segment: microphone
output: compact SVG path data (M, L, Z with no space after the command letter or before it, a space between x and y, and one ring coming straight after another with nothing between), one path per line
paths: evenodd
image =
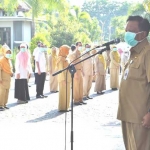
M97 48L99 48L103 46L109 46L111 44L115 44L120 43L120 39L118 38L116 39L115 39L111 41L108 42L96 47Z

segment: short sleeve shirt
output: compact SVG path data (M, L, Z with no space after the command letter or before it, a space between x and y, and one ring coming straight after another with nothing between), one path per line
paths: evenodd
M150 107L150 45L147 40L147 38L140 43L132 49L129 61L127 63L125 66L122 77L120 85L119 94L119 102L118 113L117 118L120 120L133 123L141 123L143 118L147 112ZM127 72L127 77L125 79L124 77ZM127 71L127 69L128 70L128 74Z
M42 72L46 72L46 60L44 52L37 51L35 54L35 62L39 62L40 71ZM35 73L37 73L38 72L37 65L35 65Z

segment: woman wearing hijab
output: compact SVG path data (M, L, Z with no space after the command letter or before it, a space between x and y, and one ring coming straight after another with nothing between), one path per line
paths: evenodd
M71 80L70 73L68 70L67 77L66 79L66 73L67 71L66 70L62 72L63 73L58 74L59 92L59 101L58 110L63 112L67 112L69 108L70 104L70 86ZM61 70L67 67L69 63L68 64L67 58L66 60L68 53L69 55L69 51L70 47L66 45L62 45L59 49L59 52L57 62L57 66L58 70ZM67 94L66 96L66 92L67 90ZM66 80L67 78L67 82Z
M115 45L112 49L112 51L110 53L110 60L111 58L110 67L110 88L112 88L112 90L117 90L119 87L119 79L120 65L121 60L119 52L118 53L117 48Z
M55 93L58 92L58 81L57 76L53 76L51 75L57 71L57 67L56 63L57 59L56 51L56 47L53 47L52 50L52 52L50 56L49 57L49 62L48 60L49 64L48 66L49 66L50 80L50 91L51 93Z
M94 91L98 93L96 94L101 94L105 93L101 91L106 90L106 83L105 79L106 73L106 62L103 55L101 54L98 55L97 56L96 54L94 63L95 67L95 76L96 74L95 86Z
M23 42L20 46L20 50L18 54L16 55L15 70L15 98L19 100L17 101L19 104L28 103L29 99L30 100L28 88L28 81L27 81L29 76L31 75L32 71L31 63L30 62L30 58L29 54L27 50L27 45L24 43Z
M9 109L6 105L8 101L9 89L10 89L11 77L13 74L12 69L12 65L10 61L11 56L11 52L10 48L6 45L5 44L2 48L2 51L3 55L0 60L0 111L4 111L5 109Z

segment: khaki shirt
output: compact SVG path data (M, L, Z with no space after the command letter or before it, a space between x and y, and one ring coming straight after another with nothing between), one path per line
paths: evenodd
M150 59L150 46L146 38L145 40L140 43L132 49L130 58L124 69L119 92L119 105L117 118L120 120L133 123L141 123L143 118L147 112L150 107ZM126 80L125 80L124 76L127 69L129 69L129 71Z
M93 60L94 59L90 58L88 59L84 61L83 61L82 65L83 63L83 74L86 76L93 76ZM83 57L82 55L82 59L84 59L90 56L90 53L85 54Z

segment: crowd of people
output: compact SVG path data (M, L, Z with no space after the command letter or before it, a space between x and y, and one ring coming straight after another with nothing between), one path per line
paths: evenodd
M113 91L119 89L119 102L117 119L121 120L123 138L126 150L150 150L150 75L150 45L147 37L148 37L150 29L150 24L148 20L140 16L129 16L126 22L126 25L124 39L126 43L130 46L130 51L126 50L122 51L115 45L103 53L99 52L95 57L89 57L99 51L99 49L91 49L91 45L89 44L82 45L82 42L78 42L74 45L69 46L67 45L63 45L59 48L53 47L50 56L47 56L46 51L46 46L41 42L37 42L37 46L32 55L30 55L27 43L23 43L18 47L19 51L16 56L15 67L15 93L14 97L18 100L17 103L26 103L30 100L28 85L28 81L33 71L32 70L31 60L33 55L35 69L34 70L36 89L36 98L46 98L47 96L43 93L46 75L48 71L49 73L50 92L55 93L59 91L59 98L58 111L66 112L69 111L70 105L71 88L73 88L73 95L74 105L83 105L87 104L85 100L92 99L90 92L93 80L95 83L94 91L98 94L104 94L106 87L106 73L110 74L110 87ZM2 46L3 57L0 60L0 111L8 109L7 104L11 79L13 75L11 60L11 50L6 44ZM73 86L71 86L71 74L65 68L70 64L75 67L74 82ZM57 76L53 76L54 72L65 69L65 71L60 72ZM120 71L122 75L121 81L119 86L119 77ZM81 63L77 62L87 59Z
M18 47L18 52L15 58L15 81L14 98L16 98L18 104L22 104L27 103L30 99L28 84L28 82L32 74L34 73L36 88L36 98L44 98L49 97L43 94L46 77L47 73L49 77L50 92L55 93L59 91L59 98L58 111L69 111L70 106L71 84L71 77L70 72L66 70L59 74L55 76L52 75L58 71L64 69L70 64L72 65L92 55L99 51L99 49L91 49L91 45L89 44L82 45L82 42L78 42L74 45L69 46L67 45L63 45L59 48L55 47L52 47L50 56L47 53L47 48L41 41L37 41L37 46L34 50L32 55L27 44L22 42ZM117 47L114 45L111 50L96 55L74 66L76 71L74 75L73 93L74 105L83 105L88 104L84 101L92 98L90 95L90 91L92 86L92 82L95 82L94 92L97 94L104 94L106 87L106 72L110 73L110 87L113 90L117 90L119 87L119 75L121 62L121 58L120 54L117 50ZM10 78L13 74L12 70L11 57L11 50L6 44L2 46L3 57L0 60L0 90L0 97L4 97L0 99L0 110L2 111L7 108L6 104L8 100L8 95L11 81ZM127 62L128 59L125 58L126 55L124 55L122 64ZM6 84L4 80L10 76ZM7 61L7 69L5 64ZM6 90L5 92L2 90Z

